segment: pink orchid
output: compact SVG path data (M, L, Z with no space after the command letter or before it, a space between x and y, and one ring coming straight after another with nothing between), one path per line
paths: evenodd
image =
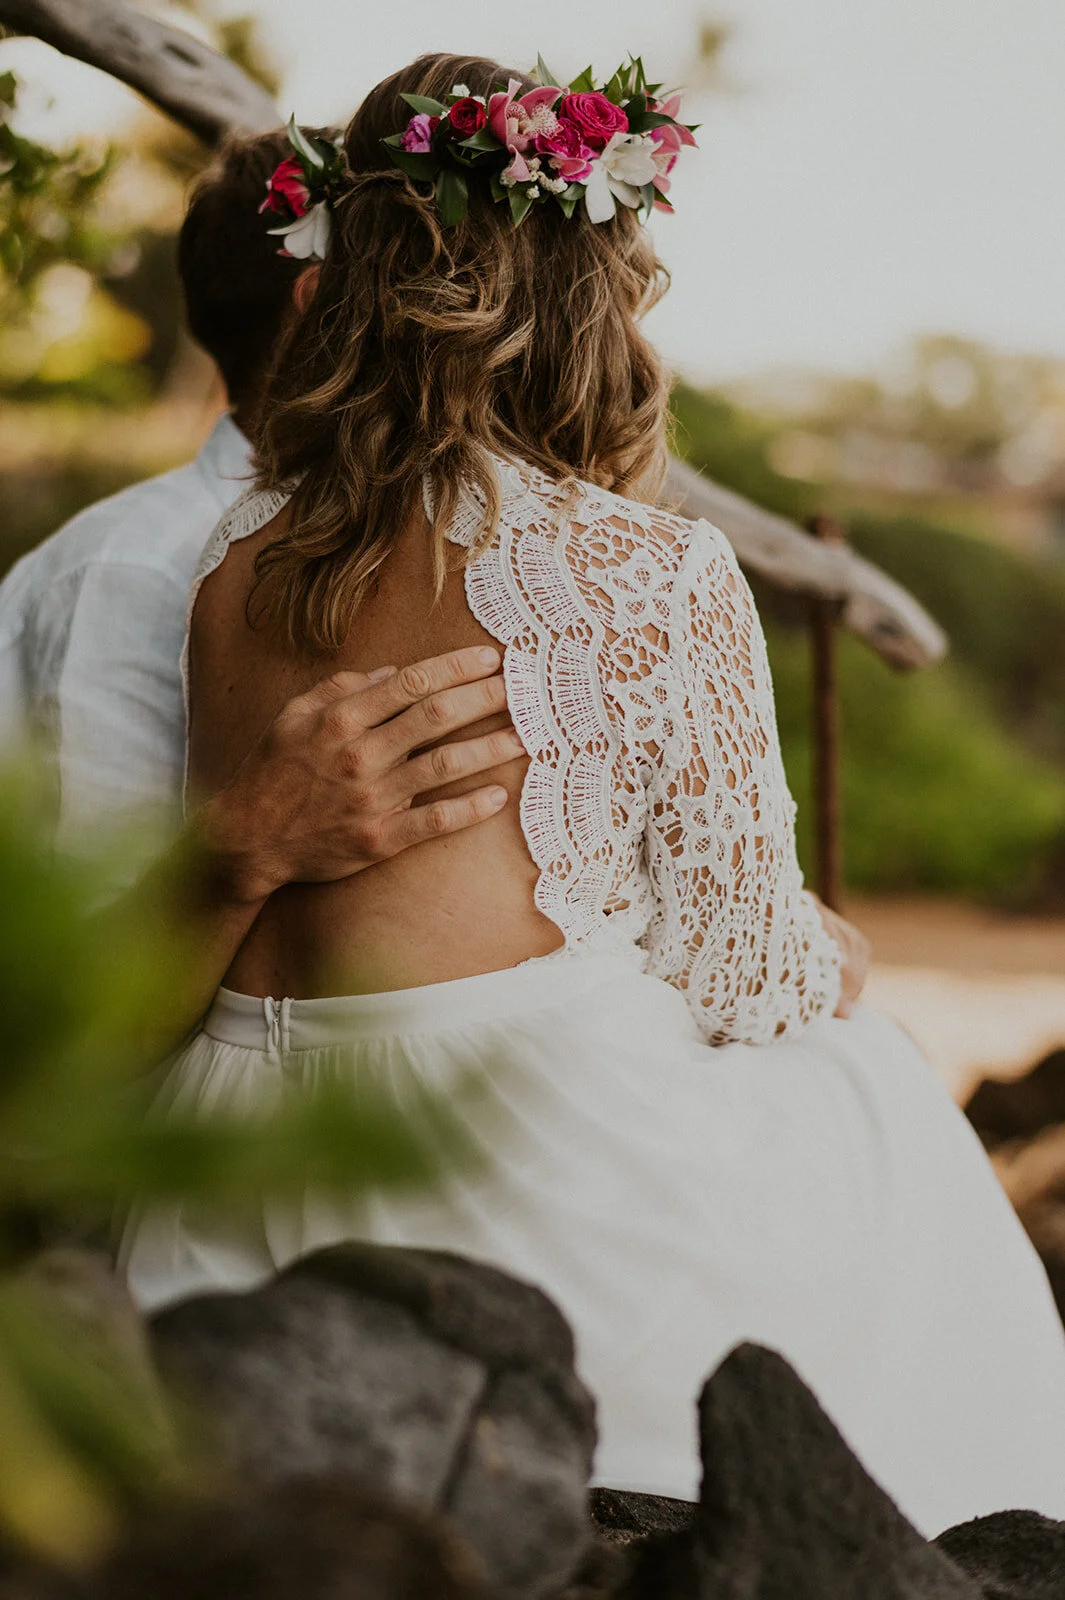
M431 116L426 113L416 113L410 120L401 137L401 146L407 153L427 153L431 150L433 134L440 120L439 116Z
M536 136L535 147L538 152L549 156L553 167L557 174L571 182L581 182L590 174L592 160L597 153L584 142L576 125L560 121L554 131Z
M288 211L299 220L308 210L310 195L301 163L295 156L284 158L267 181L267 194L259 209L260 214L269 211L283 215Z
M683 146L696 147L696 140L688 128L678 122L682 97L679 90L663 103L648 102L649 109L670 117L674 119L674 124L660 126L652 130L650 136L661 149L670 152L674 158Z
M515 157L506 171L522 182L528 175L528 166L522 157L538 136L553 133L559 122L551 108L563 92L557 87L545 86L534 89L519 98L514 97L521 86L519 81L511 79L505 92L498 92L490 97L487 108L488 124L493 134Z

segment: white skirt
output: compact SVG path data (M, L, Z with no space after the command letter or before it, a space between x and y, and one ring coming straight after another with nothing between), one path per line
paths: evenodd
M619 957L579 955L410 991L273 1005L222 989L201 1030L172 1065L166 1102L251 1113L275 1102L285 1083L309 1086L339 1074L390 1088L401 1107L412 1084L445 1094L472 1073L482 1093L455 1102L492 1161L478 1175L455 1174L423 1198L380 1192L352 1200L308 1194L302 1204L265 1203L254 1216L207 1217L169 1208L131 1218L122 1252L134 1296L148 1310L201 1291L246 1289L311 1250L349 1238L449 1250L482 1259L543 1287L567 1314L577 1337L579 1369L599 1402L598 1483L694 1500L699 1482L695 1403L704 1380L738 1341L755 1340L781 1351L811 1386L864 1463L926 1535L977 1515L1018 1506L1065 1518L1065 1340L1043 1271L968 1125L913 1044L888 1020L869 1012L817 1022L794 1041L713 1049L702 1042L681 995Z

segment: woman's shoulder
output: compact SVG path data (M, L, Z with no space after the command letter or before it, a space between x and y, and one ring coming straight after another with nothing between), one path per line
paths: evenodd
M636 561L665 576L681 572L694 548L724 543L724 536L705 520L694 521L660 505L627 496L578 477L558 484L534 467L522 462L518 468L523 487L542 514L546 512L555 525L569 534L565 542L570 561L589 561L594 567L614 570Z

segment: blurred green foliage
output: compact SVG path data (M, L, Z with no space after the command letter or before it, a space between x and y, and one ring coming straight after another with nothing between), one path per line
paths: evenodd
M672 439L674 450L710 476L767 509L800 521L823 508L814 487L776 472L768 460L768 449L774 434L772 428L717 393L699 391L682 381L676 384L671 395Z
M844 732L843 799L846 878L851 887L884 892L920 891L969 896L1020 907L1039 897L1056 868L1058 844L1065 831L1065 774L1007 737L980 685L952 662L926 672L899 677L857 640L844 635L840 641L841 712ZM806 802L811 783L811 678L807 639L800 631L771 623L767 631L785 766L799 805L799 851L808 872L813 866L812 807Z
M269 1194L421 1187L475 1161L456 1114L464 1087L445 1104L406 1082L397 1090L387 1081L332 1082L305 1096L296 1089L254 1118L219 1109L209 1116L170 1107L164 1116L148 1111L158 1083L140 1044L146 1020L165 1014L180 983L184 952L167 916L93 910L115 873L115 860L89 863L58 859L47 847L47 808L37 776L28 769L0 781L0 995L0 1399L0 1538L65 1562L90 1557L108 1536L116 1515L132 1495L152 1495L168 1471L168 1439L125 1373L101 1365L37 1283L19 1270L43 1242L96 1229L137 1202L169 1201L227 1210Z
M953 650L948 662L912 677L895 674L852 637L841 637L845 873L852 889L890 892L920 890L1021 905L1058 900L1065 838L1065 569L926 518L876 515L866 510L846 517L855 546L910 590L946 628ZM703 394L681 383L674 392L675 448L715 478L771 509L801 521L831 499L829 490L776 472L769 458L775 427L714 393ZM803 603L754 583L767 631L788 778L799 805L800 852L806 871L812 870L810 665Z
M1035 752L1065 763L1065 567L1052 561L1033 559L1008 548L912 517L877 518L859 513L850 519L850 535L857 549L905 585L941 623L950 637L953 658L980 686L1003 726Z
M76 263L93 270L101 268L115 247L115 239L99 227L96 217L98 195L112 168L112 151L95 155L77 146L57 152L15 133L9 118L17 103L19 85L11 71L0 75L0 305L5 319L24 310L42 273L58 262Z

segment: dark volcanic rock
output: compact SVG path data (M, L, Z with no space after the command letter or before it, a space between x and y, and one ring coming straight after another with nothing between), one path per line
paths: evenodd
M1028 1511L1006 1511L964 1523L942 1534L934 1543L962 1570L983 1586L984 1600L1065 1600L1065 1524Z
M152 1330L155 1355L166 1380L198 1401L224 1465L241 1482L272 1483L338 1474L372 1484L400 1502L447 1513L476 1549L500 1598L552 1596L578 1567L591 1542L585 1491L595 1437L593 1402L573 1372L573 1339L562 1316L541 1292L486 1266L444 1254L346 1244L312 1254L260 1289L246 1294L197 1296L156 1316Z
M592 1490L589 1503L593 1521L600 1536L610 1543L624 1546L649 1537L686 1531L691 1526L696 1510L696 1503L667 1497L601 1487Z
M1065 1049L1058 1049L1047 1055L1022 1077L1006 1081L987 1079L981 1081L965 1106L966 1114L986 1146L991 1149L1011 1140L1031 1138L1045 1129L1065 1122Z
M87 1585L83 1600L430 1600L486 1600L477 1558L436 1518L391 1504L362 1487L338 1481L276 1485L215 1505L173 1509L168 1515L149 1519Z
M690 1532L650 1543L635 1563L628 1600L734 1600L984 1600L979 1587L913 1529L884 1492L870 1478L805 1385L779 1355L751 1344L735 1349L704 1387L700 1403L701 1448L704 1472L701 1498Z

